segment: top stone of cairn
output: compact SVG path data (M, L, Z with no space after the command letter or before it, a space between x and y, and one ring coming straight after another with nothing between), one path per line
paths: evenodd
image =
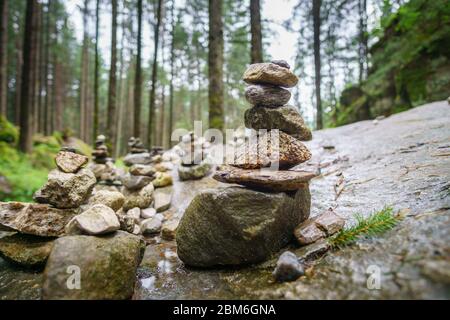
M253 84L267 84L289 88L296 86L298 82L297 76L287 68L274 63L259 63L250 65L243 75L243 79L246 83Z

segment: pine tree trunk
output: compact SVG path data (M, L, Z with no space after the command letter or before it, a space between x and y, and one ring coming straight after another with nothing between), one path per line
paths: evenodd
M222 0L209 0L209 50L208 57L209 89L209 127L221 130L223 131L224 127L224 97L223 74L223 53L224 47L223 32L222 9Z
M46 28L45 54L45 68L44 72L45 76L45 97L44 101L45 115L44 114L45 120L45 134L50 135L52 130L51 126L52 120L51 109L50 90L51 90L49 78L50 53L50 45L51 23L51 13L52 0L48 0L47 5Z
M134 99L134 116L133 135L136 137L140 137L140 130L141 122L140 116L141 112L142 92L142 70L141 66L142 58L142 23L143 5L142 0L138 0L138 22L137 45L137 55L135 76Z
M122 143L123 128L124 106L124 83L123 79L124 69L124 61L125 27L125 21L123 18L122 25L121 41L120 50L120 62L119 81L118 94L117 119L117 136L115 150L115 157L118 158L120 154Z
M321 89L321 44L320 40L321 20L320 11L321 13L321 0L313 0L313 14L314 44L313 42L314 50L315 76L315 84L316 106L316 128L320 130L323 128L322 112Z
M95 49L95 59L94 82L94 109L93 132L94 141L99 134L99 70L100 65L99 58L99 39L100 17L100 1L102 0L97 0L96 5L96 14Z
M359 46L358 50L359 56L359 84L365 79L366 75L368 59L368 52L367 19L367 0L358 0L359 25Z
M116 117L116 101L117 71L117 0L112 0L112 23L111 46L111 60L109 80L108 101L108 108L107 131L107 135L110 140L112 146L115 146L116 136L116 125L115 121Z
M7 117L7 103L8 89L7 82L8 68L7 70L8 62L8 52L7 48L8 42L8 0L0 0L0 57L0 116Z
M24 62L22 76L21 103L20 122L20 132L19 147L22 152L31 152L32 148L32 126L33 116L32 112L33 92L33 82L35 69L33 64L35 60L36 50L35 46L36 30L36 21L37 7L38 5L37 0L27 0L24 36Z
M86 127L87 116L86 112L87 107L86 104L87 96L88 68L87 70L88 62L88 21L87 23L88 15L88 10L89 0L84 0L83 17L83 44L81 62L81 74L79 90L79 108L80 114L79 135L82 140L86 141L87 136Z
M158 0L157 15L157 23L154 32L154 53L152 67L152 81L150 95L149 112L148 131L147 146L151 149L155 141L154 137L155 121L155 108L156 92L156 88L158 65L158 57L159 39L160 29L162 14L162 0Z
M170 97L169 102L169 114L168 127L167 138L168 146L171 147L172 145L171 137L173 129L173 125L174 93L174 87L175 65L175 27L176 25L174 13L175 9L175 0L172 0L171 11L171 21L172 25L171 34L170 62L171 67L170 76L169 93Z
M262 36L261 25L260 4L260 0L250 0L250 5L251 27L251 63L259 63L263 62L262 51Z

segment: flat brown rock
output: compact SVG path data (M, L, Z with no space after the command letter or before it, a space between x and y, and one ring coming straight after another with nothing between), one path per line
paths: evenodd
M72 152L62 151L57 154L57 155L55 159L55 162L58 168L62 171L66 173L75 173L88 163L88 158L85 156L74 153Z
M0 225L10 228L25 234L34 235L44 237L56 237L64 235L64 229L67 224L73 217L79 213L76 209L71 210L69 209L63 210L54 208L48 205L23 203L15 202L8 203L0 203Z
M273 191L293 191L305 188L308 184L308 182L316 176L315 173L303 171L274 171L268 170L264 171L258 170L248 170L227 166L221 166L216 172L213 179L226 183L233 183L257 189Z
M229 163L229 164L242 169L257 169L269 167L278 163L280 169L288 169L307 161L312 157L311 153L303 143L280 130L277 135L275 130L258 135L258 137L251 137L241 146L236 149L236 157L233 163Z
M298 82L297 76L288 69L279 65L272 63L259 63L250 65L243 75L243 79L246 83L255 84L267 84L284 87L290 88L296 86Z

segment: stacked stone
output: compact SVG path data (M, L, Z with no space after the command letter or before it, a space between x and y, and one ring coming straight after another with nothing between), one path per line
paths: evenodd
M47 183L35 193L34 198L38 204L13 202L9 203L0 203L0 229L4 229L17 232L17 234L2 239L0 243L0 255L17 264L29 267L40 266L44 264L52 248L54 237L64 236L66 224L74 217L81 212L80 206L84 204L88 199L96 182L95 176L90 170L83 168L89 162L87 157L69 151L60 151L56 157L57 168L49 173Z
M96 140L95 143L95 148L93 152L92 153L93 161L98 164L105 164L110 161L112 161L112 160L109 156L108 149L105 143L107 138L103 135L99 135Z
M283 61L273 61L273 63L252 64L244 74L244 81L249 84L246 91L246 98L254 106L246 112L245 121L247 128L268 130L264 133L257 135L257 139L248 139L237 150L234 162L222 167L215 173L214 178L222 182L243 185L202 192L192 201L181 220L176 236L178 254L181 260L188 265L200 267L208 267L220 265L238 265L262 262L288 244L294 233L295 228L309 217L311 200L309 189L309 180L313 178L314 174L302 171L288 171L293 167L310 159L311 153L298 139L311 139L311 133L298 113L294 108L284 105L289 101L291 94L286 88L294 87L299 80L289 69L289 65ZM278 163L280 171L260 170ZM273 129L279 129L279 136L269 131ZM273 147L278 143L278 151Z
M109 156L109 152L105 142L106 142L106 137L103 135L99 135L95 142L95 148L92 154L93 163L89 167L93 172L96 178L99 185L106 186L115 190L121 186L120 175L121 177L122 173L119 169L114 166L114 159Z
M182 137L181 143L179 144L178 153L181 158L181 164L178 169L179 177L181 181L196 180L203 178L211 171L211 165L208 158L210 144L203 138L198 138L192 131L190 133Z
M129 166L136 165L146 165L151 164L152 160L152 156L148 150L144 146L140 139L140 138L131 137L128 142L129 152L125 157L124 160L125 165Z

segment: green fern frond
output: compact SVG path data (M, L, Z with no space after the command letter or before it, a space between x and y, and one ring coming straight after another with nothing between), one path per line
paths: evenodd
M393 208L389 207L386 207L378 212L372 214L366 218L359 214L355 215L356 222L355 225L349 228L345 229L328 239L328 240L332 248L340 248L350 244L363 237L372 237L383 233L395 227L398 222L404 217L397 214L393 214Z

